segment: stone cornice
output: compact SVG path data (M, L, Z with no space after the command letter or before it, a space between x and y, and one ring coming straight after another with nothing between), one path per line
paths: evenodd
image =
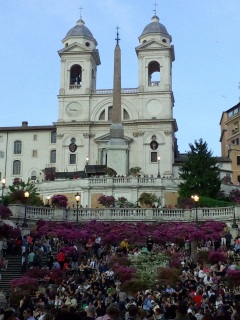
M53 124L57 127L68 126L78 126L80 125L81 127L86 126L110 126L111 124L111 122L109 121L105 121L101 122L101 121L96 122L90 121L77 121L71 122L56 122ZM141 119L137 119L139 120L130 120L124 121L122 122L123 126L135 125L142 124L154 124L158 123L163 124L170 124L175 123L175 119L145 119L147 120Z

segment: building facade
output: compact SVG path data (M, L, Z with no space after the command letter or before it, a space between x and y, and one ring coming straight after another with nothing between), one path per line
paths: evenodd
M221 133L221 137L220 137L222 157L226 157L230 158L231 162L231 175L229 172L229 177L231 178L231 182L235 185L239 185L240 181L240 103L239 103L233 107L222 113L222 116L220 121Z

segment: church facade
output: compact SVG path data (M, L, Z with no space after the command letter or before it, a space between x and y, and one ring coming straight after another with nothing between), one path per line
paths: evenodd
M177 189L177 181L171 183L177 176L177 169L174 165L177 149L175 134L178 130L176 121L173 116L174 98L172 87L172 64L175 59L171 36L163 24L159 23L159 18L155 15L139 37L138 45L135 49L138 62L138 88L121 88L121 122L124 129L125 154L126 160L125 172L118 172L116 163L122 161L121 156L115 162L116 176L127 177L129 168L141 167L140 176L158 181L149 188L148 183L139 185L134 177L134 188L131 182L120 190L117 186L100 188L93 183L85 182L90 179L79 175L86 170L86 165L112 167L108 155L110 132L113 114L113 89L97 89L97 70L101 62L97 46L97 41L82 19L78 20L75 26L68 31L62 42L63 46L59 51L60 61L60 85L58 97L59 104L58 119L50 126L30 126L24 121L20 127L0 127L0 169L1 179L6 178L6 185L11 184L14 178L19 178L25 181L29 179L38 183L40 193L44 200L50 194L63 193L63 185L66 194L71 195L76 191L80 192L83 200L82 205L93 206L93 196L102 193L127 196L129 200L135 202L136 195L131 194L133 189L139 188L143 191L154 192L164 200L163 189L176 195ZM67 177L64 181L64 173L73 173ZM166 178L168 187L163 185Z

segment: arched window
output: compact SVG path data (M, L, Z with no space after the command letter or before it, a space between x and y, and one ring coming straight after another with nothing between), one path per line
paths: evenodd
M112 106L108 108L108 119L109 121L112 120L112 115L113 107Z
M14 160L13 163L13 175L20 175L21 173L21 161L19 160Z
M148 85L151 86L159 86L160 84L160 65L157 61L153 61L149 63L148 68Z
M50 153L50 163L56 163L56 150L51 150Z
M51 132L51 143L56 143L56 131L52 131L54 132Z
M123 119L126 120L130 119L129 113L124 109L123 110Z
M34 169L31 173L31 180L36 180L37 178L37 174L35 170Z
M108 107L102 111L99 117L99 121L100 120L104 121L102 120L110 121L112 120L112 116L113 108L111 105L110 107ZM129 120L130 118L129 114L126 110L126 109L123 108L123 112L122 117L123 120Z
M21 154L22 152L22 142L20 140L16 140L14 143L14 154Z
M105 108L101 113L99 117L99 120L105 120Z
M76 85L81 86L82 78L82 67L79 65L73 65L70 70L70 85Z

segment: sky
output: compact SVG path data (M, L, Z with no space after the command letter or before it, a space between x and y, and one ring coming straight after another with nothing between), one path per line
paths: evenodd
M1 94L0 117L0 127L19 126L25 120L30 125L49 125L58 120L58 95L60 84L60 60L57 51L62 49L62 40L80 17L80 10L83 19L97 41L101 61L97 76L97 89L113 88L113 56L116 34L116 26L120 27L119 31L122 56L122 88L138 88L138 62L135 50L139 43L138 38L146 25L150 23L156 3L156 13L171 35L176 58L173 64L173 90L175 101L173 113L178 125L177 139L180 153L189 152L189 144L201 138L208 143L209 148L215 156L220 156L220 128L219 124L222 112L239 103L240 91L239 87L240 79L240 0L100 0L1 0L0 5L1 46L0 55L0 89Z

